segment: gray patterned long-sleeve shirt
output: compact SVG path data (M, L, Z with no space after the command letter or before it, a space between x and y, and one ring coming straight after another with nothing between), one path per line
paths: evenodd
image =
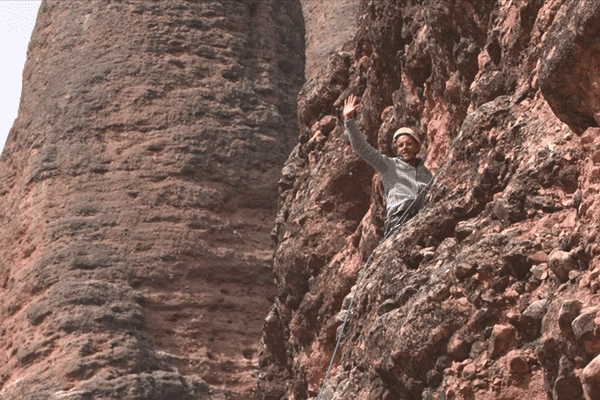
M386 203L386 213L388 219L400 212L406 211L421 192L428 190L432 177L431 172L424 166L423 161L419 159L416 167L409 164L400 156L396 157L390 157L383 154L369 144L361 133L355 120L345 120L346 131L352 147L360 157L368 163L381 175ZM426 205L426 194L423 194L415 205L418 211Z

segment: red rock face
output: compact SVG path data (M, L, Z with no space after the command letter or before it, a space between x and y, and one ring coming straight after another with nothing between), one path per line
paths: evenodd
M600 6L592 1L551 0L486 2L475 1L361 1L356 35L302 91L299 97L300 140L283 169L276 231L278 245L274 265L277 288L275 304L267 318L259 362L262 370L259 387L264 399L296 398L375 399L596 399L599 392L598 294L600 269L598 243L599 131L598 45ZM427 166L438 173L426 210L387 241L378 245L383 221L383 207L378 176L350 147L341 120L341 104L350 93L360 96L359 124L370 143L390 155L390 135L400 126L413 126L424 138ZM341 346L327 382L324 378L351 299L353 305ZM353 299L354 286L371 251L375 253ZM444 165L443 157L460 131L460 136Z
M269 234L274 216L280 168L297 134L295 97L303 81L304 33L299 1L114 2L99 0L80 2L43 1L30 45L19 114L0 160L0 316L0 399L66 398L181 399L214 398L254 398L257 352L261 328L274 294L271 272L272 244Z

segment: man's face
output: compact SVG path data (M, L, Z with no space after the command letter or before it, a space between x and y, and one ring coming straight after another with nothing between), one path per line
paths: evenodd
M408 162L413 160L416 156L418 152L417 145L413 139L407 135L402 135L396 139L395 145L397 154L403 156L404 160Z

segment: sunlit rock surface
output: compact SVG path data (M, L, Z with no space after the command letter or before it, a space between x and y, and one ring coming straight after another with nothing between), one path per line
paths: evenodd
M0 399L256 399L257 351L263 323L275 292L271 270L273 247L269 234L276 212L277 182L282 164L297 138L296 97L304 78L304 28L299 1L112 1L43 1L28 50L20 112L0 158Z

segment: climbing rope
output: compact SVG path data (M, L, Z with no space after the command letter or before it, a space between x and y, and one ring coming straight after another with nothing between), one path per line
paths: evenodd
M324 390L334 363L337 352L340 346L345 329L348 320L356 298L360 284L373 258L375 252L383 243L403 226L407 224L418 216L425 207L422 207L413 217L406 221L404 220L421 195L428 193L436 177L445 165L446 159L454 147L463 131L459 131L458 135L455 137L441 162L439 167L435 172L424 190L420 192L403 213L394 225L387 232L376 247L371 253L362 269L355 286L353 294L351 298L342 324L337 337L335 347L318 396L316 400L321 400Z

